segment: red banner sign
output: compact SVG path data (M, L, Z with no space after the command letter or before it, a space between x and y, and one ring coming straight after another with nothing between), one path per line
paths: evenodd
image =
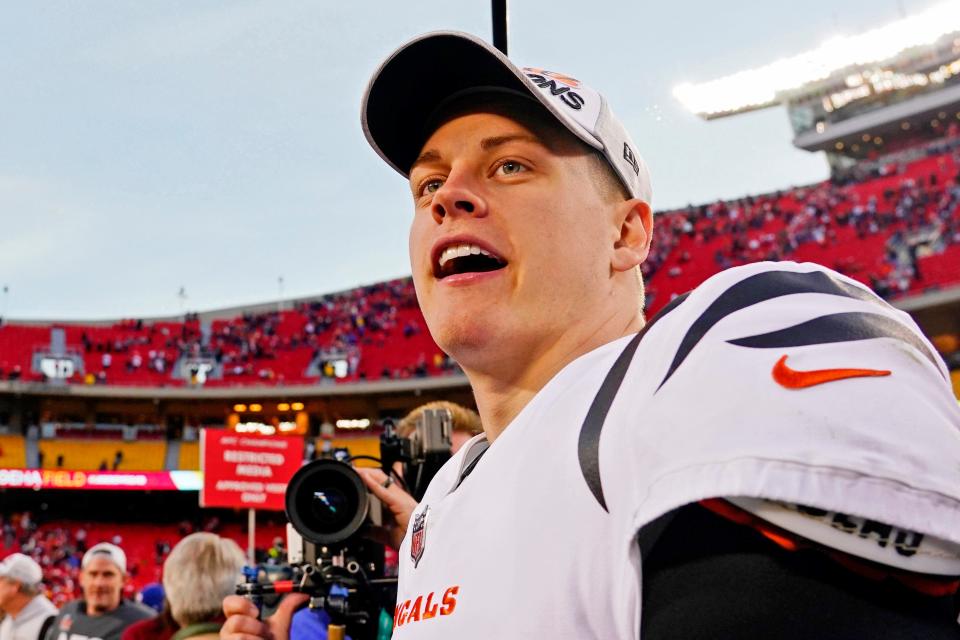
M200 472L192 471L137 472L115 471L88 471L53 469L0 469L0 488L111 490L167 490L196 491L201 488Z
M204 429L201 433L201 455L204 480L200 495L200 504L204 507L250 508L282 511L284 507L284 497L288 481L302 464L304 453L304 442L303 437L260 436L224 430Z

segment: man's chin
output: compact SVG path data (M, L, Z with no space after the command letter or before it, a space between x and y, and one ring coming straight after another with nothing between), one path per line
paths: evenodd
M465 359L469 359L478 350L487 349L492 338L493 331L489 324L478 318L466 319L460 318L455 322L447 322L443 328L434 335L438 345L455 360L462 365Z

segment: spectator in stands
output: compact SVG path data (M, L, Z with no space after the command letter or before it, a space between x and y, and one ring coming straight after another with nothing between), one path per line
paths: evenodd
M235 542L212 533L201 532L188 535L175 546L164 564L163 582L172 616L180 627L172 640L185 640L189 638L204 640L216 640L224 620L220 605L225 597L235 592L236 585L242 580L242 571L245 561L243 553Z
M15 552L0 563L0 609L5 614L0 625L0 640L38 640L57 614L57 609L40 591L43 575L41 567L28 556Z
M87 532L85 528L81 527L76 530L74 537L76 546L76 550L80 553L85 553L87 550Z
M125 552L117 546L109 543L100 543L92 547L85 553L81 562L80 581L84 599L70 602L63 607L46 636L45 640L87 640L93 638L104 640L120 640L123 631L134 622L156 616L151 608L122 598L122 593L127 574L127 561Z

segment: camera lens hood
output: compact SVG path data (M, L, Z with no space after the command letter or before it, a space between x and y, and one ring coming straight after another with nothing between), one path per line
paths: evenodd
M287 517L293 526L304 539L316 544L327 545L340 543L354 535L364 524L367 518L369 503L366 487L359 475L350 465L332 459L320 459L303 466L294 475L288 484L285 499L285 508Z

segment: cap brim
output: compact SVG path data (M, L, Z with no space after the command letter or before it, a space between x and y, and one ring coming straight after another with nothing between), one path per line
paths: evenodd
M487 43L469 34L449 31L424 34L403 45L380 66L368 85L362 103L361 120L365 136L376 152L392 167L406 177L428 133L426 127L439 106L450 97L468 90L483 87L511 90L533 97L552 113L555 108L544 101L520 69L500 52ZM574 131L579 137L584 137L582 132Z

